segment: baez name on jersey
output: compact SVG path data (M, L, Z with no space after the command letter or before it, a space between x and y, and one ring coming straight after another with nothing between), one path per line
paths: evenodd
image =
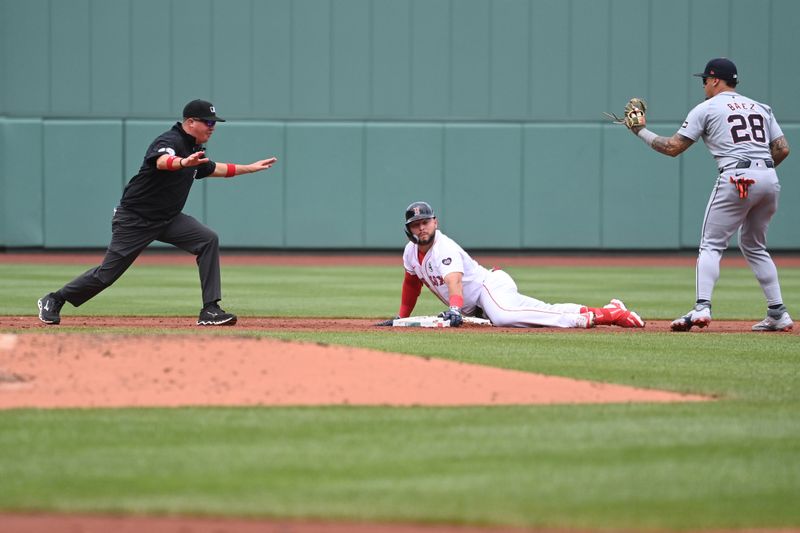
M737 102L732 103L728 103L727 106L732 110L752 110L756 109L756 104L752 102L748 104L741 104Z

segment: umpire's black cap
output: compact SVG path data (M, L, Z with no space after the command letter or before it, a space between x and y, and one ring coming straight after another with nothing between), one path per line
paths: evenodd
M720 79L729 82L738 82L738 78L737 69L734 63L730 60L726 58L716 58L710 60L707 64L703 73L697 73L692 75L706 79L705 78L711 77Z
M183 110L183 118L195 118L205 120L211 120L221 122L225 122L225 120L216 115L215 106L211 103L204 100L197 99L187 103Z

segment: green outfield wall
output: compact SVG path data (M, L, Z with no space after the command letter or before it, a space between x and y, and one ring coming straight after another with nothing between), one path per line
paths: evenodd
M603 122L602 111L620 110L631 95L648 99L651 130L671 136L703 95L698 78L692 78L712 56L730 56L739 66L742 93L771 104L795 153L780 168L783 204L771 227L769 244L772 249L800 250L800 69L796 68L800 47L796 32L800 3L788 0L195 0L0 0L0 247L93 248L108 244L111 212L153 138L173 124L188 99L209 98L228 122L219 125L208 147L212 160L246 163L275 154L280 162L266 173L196 183L186 210L218 231L224 247L310 249L396 249L403 245L402 216L406 204L424 198L437 208L443 230L472 249L676 250L697 248L703 212L716 174L713 160L701 142L675 160L653 152L623 128Z

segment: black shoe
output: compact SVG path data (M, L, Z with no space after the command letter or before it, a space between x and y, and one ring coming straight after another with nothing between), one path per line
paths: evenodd
M60 311L64 303L65 302L57 300L53 293L49 293L38 300L39 318L43 323L56 325L60 323Z
M218 304L214 303L206 306L201 311L196 325L204 326L227 325L234 325L237 321L236 315L226 312L220 308Z

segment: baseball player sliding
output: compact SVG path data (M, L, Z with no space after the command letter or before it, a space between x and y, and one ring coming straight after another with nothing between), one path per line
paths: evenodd
M411 316L424 283L448 308L440 316L456 327L463 323L463 316L476 316L488 318L495 326L516 327L532 327L589 328L599 325L614 325L627 328L643 328L645 324L638 314L627 309L622 301L614 299L602 308L594 308L572 303L551 304L520 294L514 281L505 271L494 269L488 270L479 264L454 241L438 230L438 220L431 206L425 202L413 202L405 211L405 232L410 242L406 245L403 256L405 272L398 318ZM394 322L390 319L376 324L380 326L390 326Z
M793 329L793 322L783 302L776 266L766 248L766 237L769 224L777 210L780 187L775 169L789 154L789 146L770 107L737 93L738 75L736 65L726 57L709 60L703 72L694 75L701 78L706 100L692 109L680 129L671 137L658 136L646 128L645 103L636 97L626 105L624 118L613 116L619 123L623 123L649 146L660 153L674 157L682 153L701 137L716 161L719 172L707 206L702 226L701 240L696 269L696 305L687 314L673 321L670 328L674 331L689 331L694 325L701 328L710 325L712 292L719 277L721 257L735 231L739 231L739 246L762 288L767 301L767 316L751 328L755 331L787 331Z

